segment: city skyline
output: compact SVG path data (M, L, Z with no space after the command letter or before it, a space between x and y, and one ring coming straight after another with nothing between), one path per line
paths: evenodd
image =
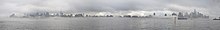
M0 0L0 30L220 30L220 4L220 0Z
M23 0L19 1L15 0L0 0L4 2L0 2L0 6L1 10L0 16L5 16L9 15L13 13L19 13L19 14L28 12L39 11L44 11L55 12L64 11L70 13L88 13L93 12L97 13L102 12L121 13L125 11L125 13L128 12L135 11L133 12L137 11L136 12L144 11L157 12L155 11L162 12L168 12L166 11L173 12L188 12L194 10L192 9L197 9L202 13L209 15L212 17L216 17L216 16L220 15L218 12L220 11L218 7L219 7L219 0L112 0L114 1L108 0L92 0L94 1L86 0L49 0L45 1L41 0L32 0L34 1L27 0Z
M163 15L155 13L155 12L148 15L143 15L145 16L141 15L131 15L127 14L125 15L121 15L107 14L101 14L103 15L97 14L93 14L83 13L79 13L71 14L70 12L70 14L62 12L56 13L52 13L44 11L42 12L34 12L26 14L24 14L25 17L29 17L28 16L32 17L39 16L48 17L52 16L52 17L56 16L65 17L118 17L116 16L121 17L152 17L159 16L157 17L164 16L169 16L167 17L171 16L170 17L174 16L188 18L209 18L209 15L206 15L202 13L196 11L198 10L194 9L192 12L188 12L184 13L182 12L174 13L176 12L170 13L164 13ZM10 14L10 18L12 16L16 16L16 14L12 14L11 16Z

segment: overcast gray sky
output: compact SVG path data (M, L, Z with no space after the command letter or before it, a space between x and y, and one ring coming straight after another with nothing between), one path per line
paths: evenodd
M137 15L148 14L149 14L153 12L163 13L166 12L164 13L179 12L189 12L194 10L192 9L198 9L196 10L204 14L212 16L216 16L220 15L220 0L0 0L0 14L1 16L13 14L11 13L24 13L36 11L45 11L54 12L63 11L71 13L82 13L97 12L101 12L98 14L103 14L104 11L104 13L117 14L117 13L121 14L125 13L126 14L134 14L141 13Z

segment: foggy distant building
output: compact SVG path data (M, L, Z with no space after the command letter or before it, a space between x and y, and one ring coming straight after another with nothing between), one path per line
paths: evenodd
M130 16L133 17L140 17L138 16Z
M193 18L198 18L199 11L198 13L195 9L194 11L190 13L190 17Z
M185 17L189 18L189 14L187 13L185 13L184 16Z
M44 12L43 15L44 16L48 17L50 15L49 12Z
M184 17L183 14L184 13L179 12L178 17Z
M65 13L61 12L56 15L60 16L63 16L64 14Z
M133 17L130 15L123 15L123 17Z
M72 14L63 14L62 17L72 17L74 15Z
M177 16L177 14L176 13L172 13L172 16Z
M35 12L26 14L28 16L34 17L39 16L45 16L45 17L50 15L49 12Z
M196 9L194 9L194 11L189 14L189 17L192 18L208 18L208 16L205 16L205 15L201 13L196 11Z
M152 17L154 16L151 15L145 17L149 17L147 18Z
M181 12L179 12L178 17L177 19L180 20L187 20L188 18L184 16L185 15Z
M113 15L106 15L106 17L113 17Z
M91 15L87 15L84 17L89 17Z
M83 17L83 14L77 14L74 16L79 17Z

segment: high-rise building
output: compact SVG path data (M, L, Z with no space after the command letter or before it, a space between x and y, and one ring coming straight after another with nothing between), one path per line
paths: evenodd
M76 14L75 17L83 17L83 14Z
M190 16L188 15L190 14L186 13L185 12L184 17L188 17L187 18Z
M62 12L60 12L59 15L60 16L64 15L64 13Z
M178 20L187 20L189 18L187 18L182 14L184 13L179 12L178 16Z

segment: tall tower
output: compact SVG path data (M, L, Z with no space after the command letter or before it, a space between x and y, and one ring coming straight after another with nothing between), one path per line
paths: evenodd
M196 9L195 8L193 13L197 13Z
M195 11L197 10L195 8L193 13L192 11L192 16L193 18L197 18L199 13L200 12Z

